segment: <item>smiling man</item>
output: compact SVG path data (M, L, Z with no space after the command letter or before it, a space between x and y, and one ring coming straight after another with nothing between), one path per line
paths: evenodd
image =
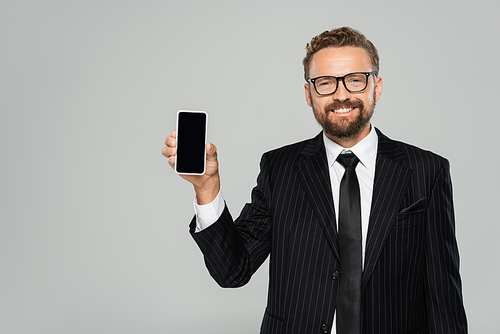
M203 253L209 273L222 287L238 287L247 283L266 258L270 256L268 301L260 333L336 333L340 334L369 333L377 334L394 333L467 333L467 322L462 300L458 247L456 242L452 191L448 161L438 155L388 138L370 124L370 120L382 92L382 79L378 76L379 60L376 48L358 31L345 27L325 32L311 39L303 62L305 75L305 97L323 131L314 138L274 150L263 155L256 187L252 190L252 201L244 207L239 217L234 221L228 210L221 193L216 148L207 142L207 166L205 175L183 175L194 187L196 195L195 214L190 226L191 234ZM173 168L175 161L176 131L167 138L163 153Z

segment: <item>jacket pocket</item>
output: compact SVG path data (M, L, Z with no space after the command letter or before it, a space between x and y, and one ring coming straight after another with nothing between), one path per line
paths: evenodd
M284 320L281 318L275 316L270 313L266 309L261 327L261 334L281 334L282 332L283 324Z
M395 224L396 226L411 225L415 225L423 223L425 218L424 211L416 211L418 212L406 213L401 213L397 215L397 220Z
M415 213L423 211L424 208L426 203L426 199L425 198L421 198L407 207L402 209L398 214L399 215Z

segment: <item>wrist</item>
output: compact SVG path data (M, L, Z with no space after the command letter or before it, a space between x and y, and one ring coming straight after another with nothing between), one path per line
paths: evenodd
M208 204L214 201L220 191L220 180L218 174L200 185L195 185L194 187L197 199L198 205L203 205Z

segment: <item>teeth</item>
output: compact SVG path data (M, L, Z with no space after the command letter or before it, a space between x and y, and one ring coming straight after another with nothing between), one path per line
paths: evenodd
M342 109L337 109L333 111L336 113L347 113L353 110L353 108L340 108Z

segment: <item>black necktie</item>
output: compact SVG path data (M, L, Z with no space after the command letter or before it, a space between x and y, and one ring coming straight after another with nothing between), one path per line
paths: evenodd
M361 212L359 184L355 170L359 160L355 155L351 153L340 154L337 161L345 167L345 172L340 184L339 215L338 234L340 254L340 261L341 271L339 292L336 312L337 322L337 334L359 334L361 331L361 298L362 252Z

